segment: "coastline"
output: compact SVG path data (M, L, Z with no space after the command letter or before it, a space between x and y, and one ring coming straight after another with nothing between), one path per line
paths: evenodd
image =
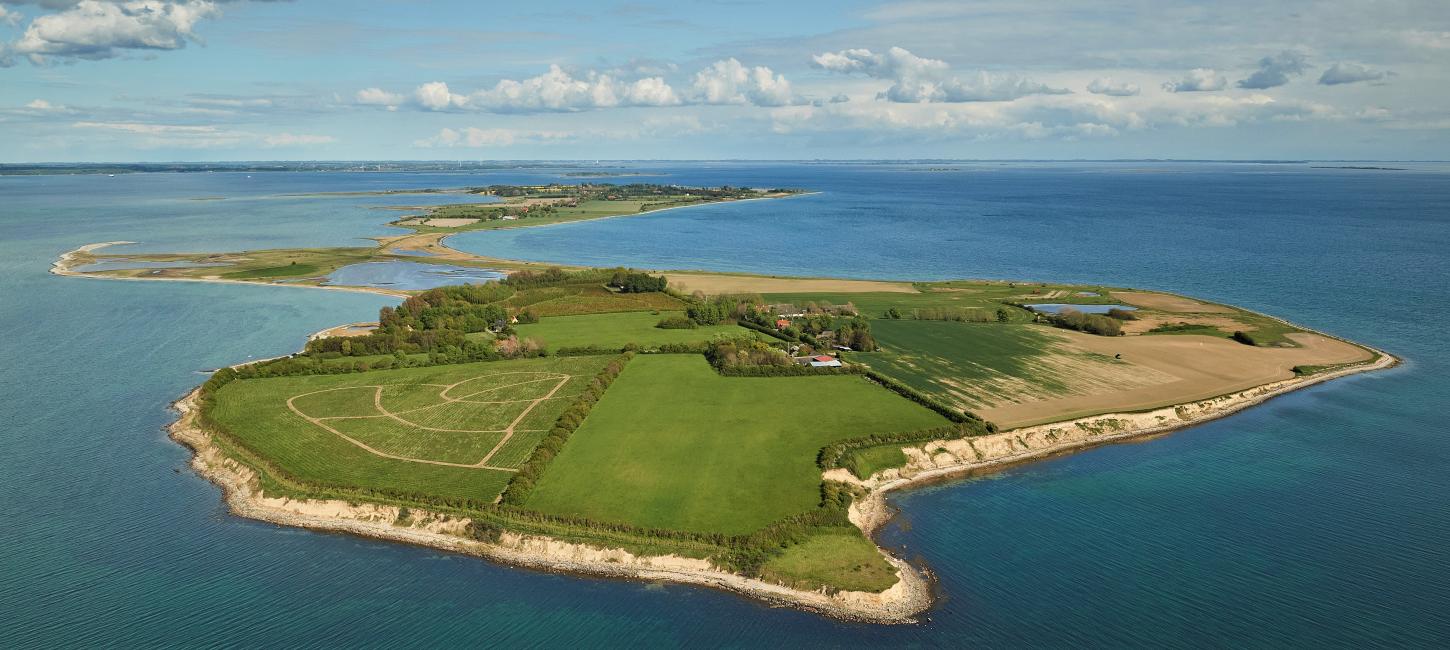
M646 581L665 581L724 590L775 606L793 607L844 620L882 624L912 624L936 602L927 571L895 556L877 544L878 551L898 572L899 582L881 593L806 591L716 569L706 560L670 555L640 557L622 549L603 548L541 536L504 533L497 544L470 539L463 532L470 520L414 509L407 525L398 525L398 506L265 496L256 487L256 473L224 455L207 432L194 425L199 386L170 406L180 415L168 428L170 438L194 451L190 466L201 476L221 488L223 500L233 515L280 525L354 535L460 553L531 570ZM908 465L883 470L862 481L843 468L823 472L823 478L863 487L867 493L850 506L850 520L875 544L875 533L896 515L886 502L887 493L967 476L978 471L1003 468L1102 445L1165 434L1225 417L1287 393L1349 375L1392 368L1400 363L1398 357L1367 347L1379 356L1370 362L1312 376L1280 381L1219 397L1137 413L1113 413L1015 429L991 435L906 446ZM1129 422L1117 430L1102 431L1112 423Z
M868 494L851 506L851 520L869 536L895 516L885 501L886 493L965 476L981 470L998 469L1103 445L1166 434L1225 417L1291 392L1350 375L1384 370L1400 365L1401 359L1383 351L1360 345L1378 356L1370 361L1314 375L1283 380L1203 400L1132 413L1110 413L1018 428L985 436L903 445L908 458L906 466L882 470L863 480L843 468L824 472L824 478L867 488Z
M664 581L714 588L746 596L776 606L789 606L847 620L886 624L911 623L934 602L927 577L910 564L881 551L898 571L901 580L882 593L805 591L714 569L707 560L674 556L637 556L621 549L605 549L543 537L505 533L496 544L463 537L468 520L413 509L408 526L397 525L399 507L349 503L338 500L296 500L266 497L254 487L256 476L249 468L225 456L205 431L194 425L199 387L171 405L180 415L168 428L170 438L194 451L190 466L204 478L221 488L223 500L232 514L275 524L405 543L474 556L533 570L649 581Z
M226 457L206 432L194 426L196 389L172 405L181 414L169 428L171 438L193 450L192 468L222 489L223 498L232 514L272 523L420 545L537 570L637 580L664 581L721 589L777 606L789 606L847 620L888 624L912 623L935 602L925 570L899 559L877 544L878 551L897 570L900 581L882 593L808 591L788 587L716 569L705 560L675 556L637 556L623 550L602 548L545 537L505 533L497 544L468 539L462 532L468 520L417 510L407 525L397 525L399 507L328 500L292 500L261 495L251 469ZM909 461L904 467L883 470L862 481L842 468L823 473L825 479L853 484L867 490L850 508L850 519L875 543L874 533L894 516L884 498L890 492L1106 444L1168 433L1232 414L1283 394L1348 375L1390 368L1401 362L1387 352L1350 342L1378 356L1355 365L1274 382L1207 399L1134 413L1112 413L1023 427L987 436L903 446ZM108 246L135 242L101 242L82 246L60 256L51 266L51 274L98 279L187 281L326 289L405 297L411 294L375 288L302 285L205 278L99 276L72 270L80 256ZM1340 337L1292 325L1300 329L1343 341ZM461 255L472 255L446 247L444 236L437 243Z
M86 244L64 253L50 266L49 273L59 276L105 280L187 282L292 288L313 289L366 293L402 298L409 297L409 293L369 287L314 285L279 283L269 283L219 278L148 277L103 276L73 270L72 266L78 261L73 258L79 253L88 253L113 245L134 244L139 242L125 241L114 241Z

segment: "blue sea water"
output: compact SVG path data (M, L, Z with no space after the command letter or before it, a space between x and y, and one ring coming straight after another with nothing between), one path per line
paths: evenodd
M1439 333L1450 314L1450 166L1408 164L1409 171L1317 169L1304 165L1126 163L930 164L641 163L628 166L657 182L803 187L820 193L778 201L729 204L563 226L454 236L451 244L490 255L563 262L867 277L1044 279L1168 289L1263 310L1392 351L1408 360L1401 368L1302 390L1236 416L1158 438L1096 449L895 496L902 513L882 541L936 572L942 599L923 625L883 627L838 622L705 589L534 573L425 549L273 526L228 516L214 488L187 470L188 452L166 439L167 404L203 378L197 370L295 350L308 333L339 323L372 320L385 297L280 287L101 281L48 275L54 257L82 243L117 240L142 242L116 250L197 251L348 244L391 232L383 205L419 205L437 197L299 197L286 194L570 180L563 169L454 174L308 173L0 177L0 592L0 645L102 645L545 645L1124 647L1450 646L1450 350Z
M442 264L429 264L401 261L385 261L354 264L341 267L329 274L322 284L388 288L402 290L422 290L443 286L481 283L504 278L503 272L484 269Z

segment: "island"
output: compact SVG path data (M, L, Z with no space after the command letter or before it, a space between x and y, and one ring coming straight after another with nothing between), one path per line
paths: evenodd
M113 280L235 282L380 293L400 298L373 322L344 324L312 335L298 353L221 368L179 401L171 435L194 450L193 467L219 486L233 513L270 522L423 545L536 569L703 585L840 618L876 623L917 621L934 600L929 571L879 547L872 534L892 516L883 496L896 489L1193 425L1230 414L1295 389L1397 363L1390 354L1249 310L1161 291L1065 283L973 280L927 282L766 276L682 270L568 267L479 257L447 246L449 234L476 229L529 227L731 201L792 199L800 190L584 184L426 190L464 196L472 201L411 208L391 223L407 233L378 238L376 246L211 253L123 254L94 243L62 255L51 270L60 275ZM432 272L437 286L425 288L342 273L361 264Z

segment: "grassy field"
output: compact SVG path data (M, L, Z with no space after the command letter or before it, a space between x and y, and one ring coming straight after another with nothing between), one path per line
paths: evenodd
M590 345L608 348L619 348L631 342L645 347L671 343L686 343L709 340L716 337L742 338L758 336L755 332L730 324L703 326L692 329L662 329L654 326L663 318L673 316L682 317L684 312L623 312L573 316L559 316L542 318L539 323L515 326L520 338L531 338L544 343L547 349L554 350L564 347L586 346Z
M851 591L879 592L892 586L897 580L896 570L880 555L873 543L864 537L858 529L826 529L800 544L789 547L780 555L768 560L762 572L763 576L797 588L816 589L825 586Z
M608 361L607 357L533 359L439 366L338 375L284 377L233 381L218 392L209 416L244 445L304 481L330 486L396 490L435 496L492 500L512 475L509 471L449 466L417 461L472 464L481 460L504 436L503 431L519 418L515 432L488 463L488 467L516 467L589 380ZM543 397L557 385L553 398L541 401L524 413L531 401ZM385 416L374 407L378 404L404 421ZM339 432L372 448L373 452L343 438ZM375 452L413 459L386 458Z
M597 285L565 285L521 290L507 300L505 304L515 308L526 308L540 317L562 316L601 313L676 310L682 310L685 303L664 293L619 293Z
M943 417L856 376L752 378L721 377L700 355L645 355L632 361L544 473L526 505L532 509L646 526L707 532L746 533L786 516L815 508L819 500L820 471L815 464L816 452L829 442L874 433L917 430L947 424Z

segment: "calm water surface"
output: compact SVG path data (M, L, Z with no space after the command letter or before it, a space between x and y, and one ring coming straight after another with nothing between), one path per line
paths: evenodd
M1313 169L1303 166L1097 164L921 165L700 163L633 166L656 182L806 187L821 193L779 201L701 207L566 226L469 234L449 241L489 255L564 262L868 277L1045 279L1170 289L1260 309L1391 350L1409 359L1403 368L1300 391L1240 415L1149 441L1112 446L896 496L903 513L883 540L936 571L944 598L923 626L875 627L836 622L707 590L539 574L416 548L271 526L227 516L215 488L186 470L187 453L164 437L168 403L204 377L197 370L297 349L308 333L339 323L372 320L384 297L288 288L103 281L49 276L45 270L59 253L92 241L133 240L130 250L186 251L357 244L361 237L387 235L398 212L376 208L454 200L458 197L293 197L285 194L569 180L543 171L458 174L194 174L0 178L0 513L0 642L7 646L180 644L422 646L473 644L545 645L850 646L854 645L1108 647L1450 645L1450 352L1438 333L1450 313L1450 169L1426 164L1404 172Z

